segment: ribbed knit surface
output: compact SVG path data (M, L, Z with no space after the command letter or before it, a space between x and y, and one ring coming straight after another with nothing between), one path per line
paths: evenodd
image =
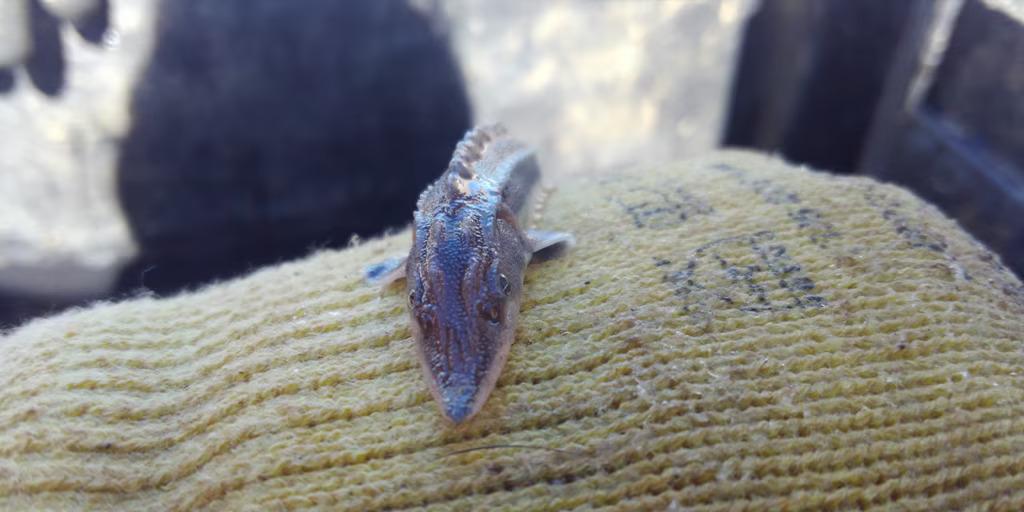
M401 289L379 290L361 283L363 266L408 248L408 232L256 272L248 277L168 299L143 298L93 307L30 323L0 339L0 508L153 510L318 508L359 510L442 509L456 510L573 508L734 510L951 509L1024 510L1024 288L991 254L932 208L903 190L873 182L808 172L754 154L722 152L701 159L564 182L550 198L539 227L575 232L579 244L567 257L530 266L516 341L498 387L478 417L459 429L447 424L426 390L410 336Z

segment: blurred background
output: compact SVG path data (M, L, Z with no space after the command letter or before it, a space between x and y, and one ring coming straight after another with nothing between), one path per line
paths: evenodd
M936 204L994 250L1021 276L1024 268L1024 15L1013 0L576 0L497 2L482 0L0 0L0 329L93 300L172 294L326 248L345 247L354 236L369 237L407 224L418 192L444 169L456 141L473 123L500 121L537 148L544 171L555 177L683 158L726 146L753 148L834 173L867 175L904 185Z

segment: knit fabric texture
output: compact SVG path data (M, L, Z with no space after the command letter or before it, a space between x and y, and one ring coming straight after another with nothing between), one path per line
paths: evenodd
M447 423L426 389L410 334L402 288L372 288L361 281L366 264L409 250L409 232L328 251L179 296L100 304L28 324L0 338L0 508L11 510L70 509L153 510L323 508L367 511L424 507L455 510L576 508L734 510L950 509L1024 510L1024 288L999 260L938 211L904 190L865 179L829 176L748 152L719 152L697 159L563 182L549 198L537 226L574 232L579 244L562 258L530 265L515 343L497 388L478 416L459 428Z

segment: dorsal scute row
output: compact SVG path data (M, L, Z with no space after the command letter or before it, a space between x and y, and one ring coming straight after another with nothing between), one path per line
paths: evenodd
M465 180L473 179L476 174L474 166L482 157L487 145L492 141L508 133L502 124L495 124L477 127L467 132L463 138L457 144L452 158L446 172L450 174L454 174Z

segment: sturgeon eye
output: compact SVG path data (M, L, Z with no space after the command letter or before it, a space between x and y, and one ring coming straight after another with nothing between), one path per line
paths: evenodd
M414 309L413 312L418 322L422 328L430 330L436 328L436 308L431 304L424 304L419 308Z
M511 286L507 278L504 274L499 274L499 284L502 290L505 295L509 295L511 292Z
M415 302L415 290L409 292L408 297L408 303L410 307L414 306Z
M495 302L482 302L478 304L478 309L482 317L486 319L489 323L495 324L499 323L500 311L499 305Z

